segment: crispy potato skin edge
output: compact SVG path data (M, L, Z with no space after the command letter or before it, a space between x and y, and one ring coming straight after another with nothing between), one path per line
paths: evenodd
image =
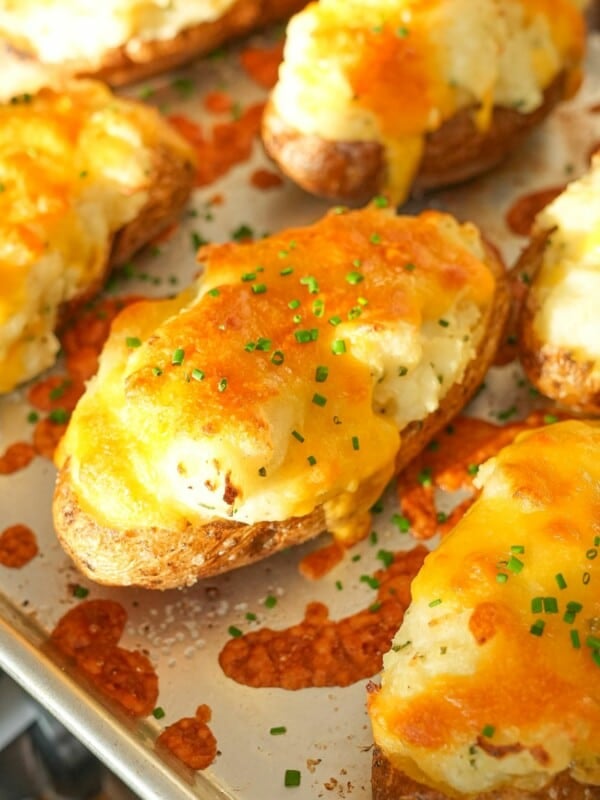
M385 188L386 169L384 148L376 141L328 141L316 135L305 135L287 124L278 113L273 103L269 101L263 118L262 133L264 148L285 174L305 190L316 195L348 202L363 202ZM466 181L496 166L516 148L527 134L541 123L565 95L566 74L561 72L545 90L543 104L528 115L508 108L495 107L489 129L482 131L475 126L471 109L463 109L426 137L423 156L411 190L415 194Z
M325 516L321 506L306 516L277 522L260 521L251 525L224 519L214 519L203 525L184 524L180 530L168 530L151 527L133 530L117 530L99 525L91 514L82 508L72 484L68 461L58 475L53 507L55 528L62 545L81 571L96 582L111 585L134 585L156 589L166 589L193 584L197 579L215 575L256 561L278 551L313 538L326 529ZM496 278L495 296L482 325L485 332L478 352L468 366L462 382L453 386L444 399L442 406L422 422L410 424L404 431L395 469L399 472L463 406L476 391L493 359L498 344L503 334L510 302L505 268L492 249L488 247L488 262Z
M580 412L595 414L600 414L600 383L593 379L594 362L577 360L569 350L551 345L539 339L535 331L534 324L535 318L540 308L540 301L535 285L535 277L540 269L547 240L551 232L547 231L536 235L522 253L514 268L516 275L525 274L533 282L527 292L519 313L518 326L518 339L519 357L529 380L542 394Z

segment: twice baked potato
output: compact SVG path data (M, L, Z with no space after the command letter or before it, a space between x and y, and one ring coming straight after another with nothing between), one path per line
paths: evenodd
M385 188L396 202L403 202L411 191L430 189L467 179L495 165L515 147L523 135L539 124L559 100L572 94L579 84L585 25L580 0L480 0L437 0L421 3L410 0L323 0L309 5L289 22L283 65L264 117L263 136L265 147L284 172L305 189L321 196L360 201Z
M53 332L67 306L83 301L99 290L112 264L124 262L181 211L194 183L194 156L190 148L155 110L130 101L119 99L97 81L72 81L63 91L44 90L34 97L25 96L0 108L0 361L0 393L7 392L51 365L60 346Z
M600 489L600 423L570 420L527 432L481 467L477 480L483 488L481 496L439 547L427 557L411 588L412 602L384 660L381 687L371 686L369 709L377 750L373 764L373 800L469 798L480 800L598 800L600 796L600 588L597 560L600 544L598 517Z
M531 244L526 248L514 269L528 281L529 286L520 315L518 342L520 357L529 379L543 394L566 405L591 413L600 413L600 157L596 156L588 174L568 185L564 192L537 215Z
M231 243L203 248L198 256L206 268L198 282L175 299L137 303L120 313L101 356L99 370L75 410L57 454L59 473L54 502L55 528L64 547L81 569L97 582L169 588L240 566L328 530L342 543L351 543L369 532L371 507L390 479L474 393L493 357L509 304L504 267L471 224L460 225L449 215L430 211L416 218L396 217L388 210L374 206L355 213L337 209L312 226L288 230L250 244Z
M103 79L114 85L122 85L180 65L196 56L205 54L229 40L272 22L285 19L304 5L307 0L115 0L93 3L82 0L0 0L0 60L5 78L0 87L0 96L11 96L37 90L56 74L89 75Z

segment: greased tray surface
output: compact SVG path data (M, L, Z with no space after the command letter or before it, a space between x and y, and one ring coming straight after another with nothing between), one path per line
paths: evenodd
M51 462L38 457L24 470L0 478L0 529L22 522L36 533L40 553L22 569L0 568L0 664L93 749L143 798L225 798L261 800L370 797L370 728L365 709L365 680L349 687L292 691L246 688L224 677L217 660L232 625L244 631L259 627L285 628L302 620L306 604L316 599L326 604L333 620L368 606L374 593L359 577L378 570L377 549L399 550L415 544L392 524L393 491L374 521L378 536L376 548L367 539L353 551L361 561L348 558L319 582L309 582L297 572L301 558L327 541L326 537L225 576L201 581L189 590L162 592L97 587L77 574L55 539L50 510L55 471ZM558 185L584 172L592 146L600 141L600 114L592 110L600 101L600 40L591 38L586 81L577 98L559 108L550 119L503 168L473 184L433 195L402 210L410 212L429 205L477 222L511 265L525 241L509 233L503 216L516 197L543 187ZM257 235L310 222L322 215L329 204L309 197L287 182L267 190L254 189L249 179L257 168L273 169L256 141L251 159L238 165L216 182L196 190L180 226L169 240L135 258L131 276L117 282L118 292L161 295L190 282L197 271L195 246L198 236L211 241L226 241L245 224ZM61 615L81 601L72 596L73 583L89 589L89 599L112 598L124 606L129 618L121 646L146 652L159 673L159 703L167 715L158 722L151 717L135 723L110 709L45 654L43 643ZM127 95L142 97L168 113L181 114L208 126L224 117L204 111L202 101L207 92L223 89L234 98L234 110L264 99L265 93L240 69L240 46L217 58L205 59L187 69L128 90ZM164 761L154 752L153 739L165 725L192 714L201 702L212 708L211 726L220 750L212 766L197 774ZM472 408L475 413L496 415L512 405L525 413L530 397L516 364L494 369ZM0 400L0 450L32 435L24 389ZM285 769L301 771L301 786L284 788ZM286 735L272 736L269 729L285 725ZM278 600L270 609L263 602L270 595ZM256 622L247 622L246 612L257 614ZM217 194L223 203L212 203Z

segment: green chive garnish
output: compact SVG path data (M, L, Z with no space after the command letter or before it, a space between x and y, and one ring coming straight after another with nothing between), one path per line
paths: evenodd
M345 340L339 339L333 342L331 349L334 354L337 355L346 354L346 345Z
M165 713L164 709L161 707L157 707L153 709L152 714L153 717L158 720L164 718L166 714Z
M542 637L545 626L545 622L542 620L537 620L530 628L530 634L540 637Z
M78 584L73 588L73 596L80 599L87 597L89 593L89 589Z
M315 404L321 407L325 406L327 402L327 398L320 394L316 393L313 395L312 402Z
M430 608L436 607L442 603L442 600L439 598L433 600L428 604Z
M264 603L265 607L270 609L274 607L277 603L277 599L274 595L270 595L265 598L265 599Z
M221 378L217 386L218 391L220 392L224 392L227 388L228 384L227 378Z
M284 734L287 732L287 728L284 726L275 726L277 727L272 727L269 732L271 733L269 734L275 736Z
M181 365L184 360L184 352L183 348L177 348L174 352L172 356L172 362L171 360L172 365Z
M284 776L284 787L295 787L300 786L301 782L301 774L299 770L291 769L286 769Z
M280 350L275 350L271 357L271 361L274 365L278 366L283 364L285 358L284 353Z
M295 430L293 430L291 435L295 438L301 443L305 441L304 437L298 432Z
M562 573L558 573L555 577L555 579L559 588L559 589L564 590L563 589L567 588L567 583Z
M253 293L256 294L262 294L267 292L267 288L266 284L262 283L258 283L256 284L252 284L251 288Z
M307 457L307 460L310 466L312 466L316 465L317 461L317 459L312 455L311 455Z
M405 533L409 532L411 526L408 518L399 514L395 513L392 517L392 522L398 529L401 533Z
M329 371L328 367L320 365L321 366L317 366L315 373L315 378L316 382L322 383L326 381L328 377Z
M358 284L364 280L364 275L357 271L351 271L346 276L346 280L349 284L354 285Z
M242 637L243 633L240 629L233 625L228 627L228 632L232 637L237 638Z
M352 446L354 451L358 451L360 448L359 436L353 436L351 442L352 440Z
M140 339L137 337L126 337L126 346L130 348L136 348L140 347L142 343Z

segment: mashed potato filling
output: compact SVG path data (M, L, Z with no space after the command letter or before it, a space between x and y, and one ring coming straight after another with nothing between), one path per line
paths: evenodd
M52 364L60 346L54 334L59 307L101 280L104 275L114 233L135 217L148 198L148 181L152 165L150 143L155 135L153 114L115 98L100 84L82 81L59 93L47 90L34 98L23 97L20 101L0 108L0 324L0 392L7 392Z
M302 516L323 505L329 530L347 542L365 533L371 507L393 474L403 428L437 409L477 352L495 285L479 235L471 225L461 225L445 214L430 211L417 218L396 217L375 207L356 212L332 213L313 226L291 230L248 245L213 245L200 253L207 270L196 285L175 300L136 304L120 314L103 354L99 372L76 409L59 453L59 464L67 459L80 504L108 526L170 528L218 517L249 523ZM137 337L142 345L131 350L125 342ZM125 455L116 462L112 454L116 449Z
M534 287L539 307L534 319L534 330L545 346L567 350L577 361L594 363L593 376L600 376L600 338L598 334L598 303L600 296L600 175L600 159L596 158L590 171L582 178L569 184L566 190L539 214L536 220L536 230L550 232L548 242L544 251L542 265L535 281Z
M476 123L483 131L489 126L493 106L504 106L527 114L543 104L543 91L562 70L572 74L576 83L583 48L584 30L582 14L572 0L441 0L424 3L392 0L323 0L313 3L291 20L279 81L272 97L278 115L300 133L334 141L375 141L384 145L390 180L402 201L420 162L424 136L465 107L473 110Z

